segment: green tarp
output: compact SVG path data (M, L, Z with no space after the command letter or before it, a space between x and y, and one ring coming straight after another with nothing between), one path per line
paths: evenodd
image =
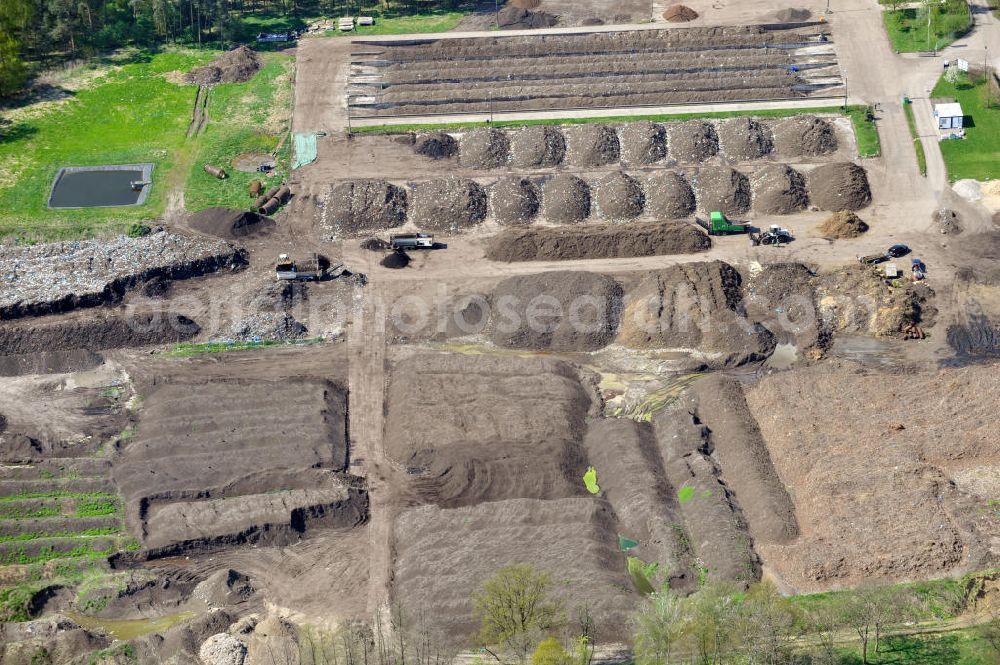
M591 466L587 470L583 477L583 480L589 493L593 494L597 494L600 492L600 488L597 482L597 473L595 467Z
M294 136L294 160L292 168L296 169L300 167L311 163L317 159L317 135L314 133L296 133Z
M636 541L619 534L618 539L619 543L619 547L622 552L625 552L631 549L638 547L639 543Z

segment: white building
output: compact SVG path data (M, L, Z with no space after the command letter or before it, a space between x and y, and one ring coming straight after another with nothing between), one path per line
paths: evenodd
M958 103L942 103L934 105L934 116L937 122L938 128L944 133L958 133L956 132L949 132L945 130L962 130L964 117L962 106Z

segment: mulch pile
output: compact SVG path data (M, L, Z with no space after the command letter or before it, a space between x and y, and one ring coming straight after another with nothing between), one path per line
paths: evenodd
M848 239L858 237L869 229L868 225L853 212L845 211L835 213L821 223L819 230L823 237L833 239Z
M485 219L487 212L487 195L483 187L473 180L451 177L419 183L413 189L410 207L410 218L419 228L443 231L454 231L478 224Z
M219 207L205 209L193 214L189 218L189 226L198 231L228 240L261 236L271 231L275 225L274 221L267 217L251 212Z
M718 123L717 130L720 149L727 158L733 161L744 161L758 159L773 152L773 136L768 126L748 117L737 117L724 120Z
M532 11L509 5L499 12L498 20L500 28L515 30L545 28L555 26L558 21L558 16L542 11Z
M587 167L598 167L618 162L620 157L620 146L617 134L613 128L604 125L592 124L571 125L564 129L567 145L567 161L574 166Z
M809 191L812 204L823 210L836 211L861 209L871 204L872 195L865 168L849 162L823 164L808 174Z
M653 216L664 219L674 219L687 217L694 214L696 206L695 196L690 184L681 174L670 171L657 171L650 174L645 181L646 207Z
M676 4L669 7L662 15L665 20L669 22L689 22L699 17L698 13L692 9L682 4Z
M340 231L349 233L366 232L401 226L406 222L407 196L405 189L381 180L356 180L340 182L333 187L327 206L332 224Z
M548 221L562 224L579 222L589 217L591 208L591 193L588 184L579 177L568 174L561 174L553 177L546 182L543 188L544 214Z
M471 130L463 134L460 143L460 162L462 166L469 168L496 168L507 163L510 156L510 142L506 133L498 129L490 127Z
M419 135L414 144L414 153L434 159L441 159L453 157L459 153L459 143L452 135L440 131Z
M409 255L404 252L394 251L385 256L380 263L384 267L392 269L401 269L407 267L411 261Z
M542 260L568 260L592 258L618 258L691 253L708 250L712 244L709 237L691 224L655 222L643 222L628 225L610 224L591 224L581 227L540 227L508 229L493 237L487 247L486 256L492 260L508 262Z
M603 218L613 221L623 221L632 219L642 214L645 203L645 195L638 181L623 172L619 171L607 174L596 183L594 195L598 211Z
M241 46L220 55L207 65L194 69L183 77L186 83L198 85L212 85L222 83L242 83L250 80L261 67L261 60L257 53L245 46Z
M820 156L835 152L838 147L838 139L833 125L824 119L813 116L795 116L776 121L773 126L774 146L776 150L782 157L801 156Z
M539 187L527 178L512 175L502 177L491 187L491 200L493 213L499 223L503 225L521 225L530 223L538 213L540 206L541 193Z
M511 163L519 168L547 167L556 166L562 162L566 152L566 144L564 136L558 127L541 125L525 127L513 133L510 138Z
M764 167L756 171L751 178L754 211L759 214L792 214L803 210L808 206L809 198L804 178L801 173L786 165L777 164Z
M619 131L619 135L621 159L626 165L642 165L651 164L663 160L667 154L666 131L664 126L660 124L646 121L623 124Z
M668 128L669 151L672 157L682 163L694 163L703 161L717 154L719 150L719 139L714 126L709 122L698 120L690 120L685 122L673 123Z
M695 182L700 209L705 212L720 211L727 215L735 216L746 214L751 208L751 189L749 181L746 175L730 168L721 167L701 170L697 176Z

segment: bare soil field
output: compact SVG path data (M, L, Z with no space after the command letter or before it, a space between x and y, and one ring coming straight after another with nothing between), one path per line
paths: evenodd
M360 116L394 116L544 109L660 105L689 102L779 99L835 94L843 86L831 42L820 42L819 34L830 30L817 24L789 30L776 30L763 27L705 28L532 36L428 40L424 43L355 41L347 93L350 113ZM484 57L501 64L484 64Z
M769 376L746 395L776 470L793 501L801 535L790 543L761 548L772 574L783 583L800 590L849 586L872 580L919 579L986 567L996 561L996 520L986 517L984 507L996 494L997 439L991 427L997 380L995 367L970 367L910 375L858 370L855 366L826 363L811 368Z

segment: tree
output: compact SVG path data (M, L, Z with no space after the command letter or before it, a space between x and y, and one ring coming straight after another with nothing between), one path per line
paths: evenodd
M894 623L901 621L912 609L912 597L898 589L888 588L876 589L860 589L848 595L841 608L842 622L852 627L859 639L863 665L869 665L869 655L871 651L879 652L881 639L888 628Z
M570 655L559 641L552 636L541 641L531 657L531 665L572 665L572 659Z
M688 615L685 633L686 641L690 643L699 663L721 663L725 653L731 649L733 638L732 624L738 608L734 600L735 586L723 582L715 581L706 585L697 593L687 599L685 608Z
M636 665L663 665L670 661L671 653L685 635L687 627L687 620L681 600L667 589L649 595L640 610L633 619L635 656Z
M526 661L528 653L544 634L555 629L560 623L561 605L549 598L550 576L547 572L537 572L530 565L516 564L501 569L473 594L474 614L480 623L479 639L483 645L499 645L513 652L521 663Z
M8 96L20 89L26 80L26 71L22 61L20 60L18 43L10 33L0 30L0 98Z
M737 648L744 656L747 665L780 665L791 661L791 643L796 616L794 609L787 599L781 597L771 582L760 582L751 587L739 607L739 611L735 621Z

